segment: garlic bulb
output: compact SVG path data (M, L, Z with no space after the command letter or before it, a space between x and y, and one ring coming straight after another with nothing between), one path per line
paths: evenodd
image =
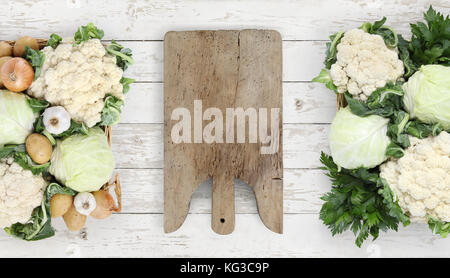
M93 194L88 192L82 192L84 193L79 193L75 196L74 201L74 205L77 211L81 214L85 215L89 215L96 207L96 202L95 198Z
M71 124L71 119L69 113L61 106L55 106L45 109L43 116L43 123L47 131L53 134L57 135L69 129Z

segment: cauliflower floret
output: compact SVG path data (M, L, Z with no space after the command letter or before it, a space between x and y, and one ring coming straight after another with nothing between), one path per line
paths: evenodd
M68 112L73 120L80 122L84 122L89 128L100 122L106 94L111 94L121 99L124 98L122 91L123 87L120 82L123 72L116 64L116 60L115 56L108 54L99 39L93 39L83 42L79 45L73 47L73 40L69 39L64 39L60 45L55 49L51 47L47 47L43 49L46 58L43 65L40 77L34 82L28 90L28 94L37 98L44 98L53 105L59 105L64 107Z
M43 194L48 183L40 176L33 175L30 170L25 170L18 164L14 162L12 158L6 160L0 161L0 228L8 227L16 223L26 223L30 219L33 209L41 205L43 198Z
M382 88L389 82L396 82L404 73L404 69L402 61L398 58L398 54L396 50L390 49L386 46L382 37L378 35L370 34L360 29L353 29L346 32L337 46L336 63L331 66L330 75L339 93L343 93L347 91L356 99L366 100L376 88Z
M445 151L450 145L450 134L444 131L437 136L421 139L410 137L411 146L405 150L404 156L397 160L388 161L380 166L380 176L385 179L394 193L399 204L403 211L411 216L411 220L417 222L427 222L427 215L441 221L450 222L450 152Z

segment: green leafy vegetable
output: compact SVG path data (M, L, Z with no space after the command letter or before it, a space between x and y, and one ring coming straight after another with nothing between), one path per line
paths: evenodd
M55 34L51 34L50 37L50 39L48 41L47 46L50 46L55 49L60 43L62 40L62 39L59 35Z
M386 150L391 141L387 134L389 119L374 115L363 117L358 116L351 112L348 106L339 110L332 122L329 134L329 142L331 153L336 164L347 169L356 169L361 167L370 168L376 167L387 159L386 154Z
M135 79L130 78L122 77L120 81L121 85L122 83L123 89L123 94L129 93L128 92L130 88L130 84L134 83L135 81Z
M21 144L25 143L26 138L33 130L33 125L37 116L28 103L26 95L15 93L5 90L0 90L0 146L7 144Z
M324 63L327 69L330 69L332 65L336 62L337 46L344 35L345 31L341 31L334 34L329 37L331 41L326 43L327 48L326 51L326 57Z
M24 58L30 63L34 70L34 80L35 80L40 76L41 72L41 68L44 63L45 59L45 55L42 51L33 49L28 46L25 46L25 49Z
M398 35L398 45L397 45L399 52L399 57L402 61L404 66L405 71L404 76L405 79L409 78L414 72L418 70L417 66L415 64L412 60L408 49L409 42L404 39L401 35Z
M48 139L52 142L53 140L54 142L54 138L63 139L69 136L77 134L84 134L84 135L88 133L88 129L84 123L79 123L72 120L71 119L71 124L68 130L67 130L62 133L56 135L54 134L50 134L46 132L45 127L43 123L43 118L41 115L38 120L36 122L34 126L34 130L36 133L40 133L46 136L47 137L52 137Z
M376 115L384 117L389 117L393 115L395 111L401 108L402 104L402 97L404 93L402 89L402 84L403 83L399 82L395 84L389 83L384 87L376 89L365 102L353 98L350 94L346 93L345 96L347 102L352 112L356 115L363 117L370 115Z
M445 222L433 219L434 218L429 217L428 224L433 234L439 234L441 237L446 238L450 231L450 222Z
M120 122L121 112L121 107L124 103L124 101L115 96L108 94L105 100L105 105L102 111L100 126L111 126L116 124Z
M30 107L34 113L40 113L48 107L49 107L50 103L45 100L40 100L32 98L27 98L27 102Z
M333 83L333 81L329 73L326 69L322 69L319 75L311 80L313 81L311 82L323 83L329 89L333 91L337 94L338 93L337 88Z
M397 144L403 147L404 148L406 148L410 146L410 144L408 136L405 131L409 120L409 114L402 110L398 110L394 112L394 113L389 124L388 123L388 128L387 135Z
M380 231L386 231L390 229L397 231L399 222L406 226L409 224L409 218L403 214L398 204L394 201L392 193L387 185L380 181L378 168L369 170L362 168L353 170L341 169L333 162L333 158L322 152L321 157L321 161L324 166L322 169L328 172L327 175L332 181L332 189L321 198L324 202L320 212L320 218L323 222L330 229L333 236L341 233L347 230L351 230L356 237L355 243L359 247L371 235L374 241L378 237Z
M33 174L34 175L38 175L48 170L49 166L50 166L50 162L41 165L37 164L36 165L25 151L15 151L14 154L14 161L19 164L22 168L26 170L30 170Z
M75 45L77 45L90 39L97 39L101 40L102 39L104 35L104 31L100 29L99 29L92 23L87 24L89 25L79 27L77 31L74 36Z
M124 48L124 47L113 40L112 40L111 44L109 44L106 48L107 52L116 56L116 64L125 71L128 67L128 66L133 64L135 62L134 61L132 57L132 53L131 49L127 48Z
M411 114L411 118L416 118L423 122L430 124L440 123L444 129L449 130L450 126L450 67L439 65L426 65L420 67L419 71L415 72L403 86L404 94L403 103L406 111Z
M13 145L6 145L1 148L0 149L0 160L8 157L12 155L16 152L25 152L25 145L23 144L17 145L11 144Z
M77 134L68 137L63 140L58 140L56 146L53 151L49 172L60 182L66 186L80 192L90 192L99 190L111 177L115 164L113 155L108 143L107 138L103 130L98 127L88 129L87 135Z
M76 192L67 187L63 187L56 183L50 183L47 187L41 206L34 209L31 218L29 222L25 224L17 223L8 228L4 228L7 234L27 241L34 241L44 239L52 236L56 233L51 224L50 200L54 194L63 194L73 196L77 193Z
M378 192L379 195L383 196L383 201L385 205L388 210L388 214L393 217L395 218L405 226L409 225L410 224L410 220L408 216L404 214L398 203L395 199L394 193L393 193L385 179L384 179L380 177L377 181L377 185L379 189Z
M441 64L449 66L450 64L450 20L448 14L445 18L443 14L435 11L431 5L426 13L424 13L424 17L426 24L422 22L418 22L415 24L410 24L412 35L408 48L412 59L417 66L431 64Z
M361 29L368 33L372 34L379 35L384 39L386 45L391 48L395 48L397 45L399 40L397 34L391 27L384 25L386 21L386 17L383 17L381 20L377 21L376 20L373 24L368 22L364 23L360 28Z
M47 171L50 165L50 163L40 165L34 163L27 153L24 144L16 145L12 144L10 145L6 145L0 148L0 160L8 157L13 156L15 162L19 164L22 168L26 170L30 170L34 175L38 175L42 173Z
M431 135L432 136L437 136L443 129L439 123L433 125L424 123L418 120L413 120L409 122L408 122L406 126L405 127L406 132L411 135L418 138L422 139L427 137Z

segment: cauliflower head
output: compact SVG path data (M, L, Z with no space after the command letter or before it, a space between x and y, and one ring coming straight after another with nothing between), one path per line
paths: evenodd
M13 157L6 160L0 161L0 228L8 227L16 223L25 223L29 220L34 209L42 204L43 196L47 183L41 175L37 176L32 174L30 170L25 170L18 164L13 161Z
M410 215L411 221L420 222L427 222L427 216L430 216L441 221L450 222L450 134L444 131L437 136L420 139L410 136L411 146L405 150L405 155L400 159L387 162L379 167L381 171L380 176L386 180L394 193L399 205L405 213Z
M34 81L28 90L28 94L37 98L43 98L53 105L59 105L64 107L68 112L73 120L80 122L84 122L88 127L92 127L101 120L101 113L105 104L104 101L106 94L111 94L123 100L122 85L120 82L123 72L116 64L116 60L115 56L108 54L99 39L92 39L75 46L71 40L65 40L55 49L49 46L43 49L46 58L42 67L42 72L38 79Z
M370 34L360 29L353 29L346 32L337 46L336 63L331 66L330 75L339 93L343 93L347 91L355 98L365 101L377 88L382 88L389 82L394 82L404 74L404 67L402 61L398 58L398 54L396 50L388 48L380 35Z

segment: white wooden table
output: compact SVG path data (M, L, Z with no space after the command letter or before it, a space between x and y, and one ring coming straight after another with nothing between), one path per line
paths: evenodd
M137 79L128 95L121 123L113 129L114 152L123 187L123 212L101 221L88 220L87 227L80 232L68 232L61 218L53 221L58 234L50 239L38 242L23 242L0 234L0 257L219 257L223 256L232 257L335 257L450 256L450 241L432 235L425 225L413 225L398 232L383 233L375 243L368 241L359 249L353 244L354 236L349 233L332 238L330 233L317 217L321 204L319 197L330 188L330 183L319 168L319 151L328 149L327 136L329 125L335 113L335 99L333 94L322 86L309 82L322 68L326 40L331 33L359 26L364 21L373 21L387 15L389 25L408 36L408 23L420 19L430 3L445 14L450 14L449 0L426 1L416 0L392 1L329 0L215 1L198 0L148 1L126 0L117 1L71 0L64 1L0 0L2 10L0 20L0 39L15 39L22 35L46 38L53 32L65 36L72 36L78 26L91 22L105 30L105 40L115 39L133 50L136 63L125 75ZM163 35L170 30L213 29L237 29L242 28L264 28L278 30L283 36L284 106L284 234L280 235L269 231L261 222L257 214L255 200L249 187L242 184L236 185L236 228L233 234L226 236L217 235L210 229L211 189L207 183L200 186L193 196L190 213L181 229L171 234L163 234Z

